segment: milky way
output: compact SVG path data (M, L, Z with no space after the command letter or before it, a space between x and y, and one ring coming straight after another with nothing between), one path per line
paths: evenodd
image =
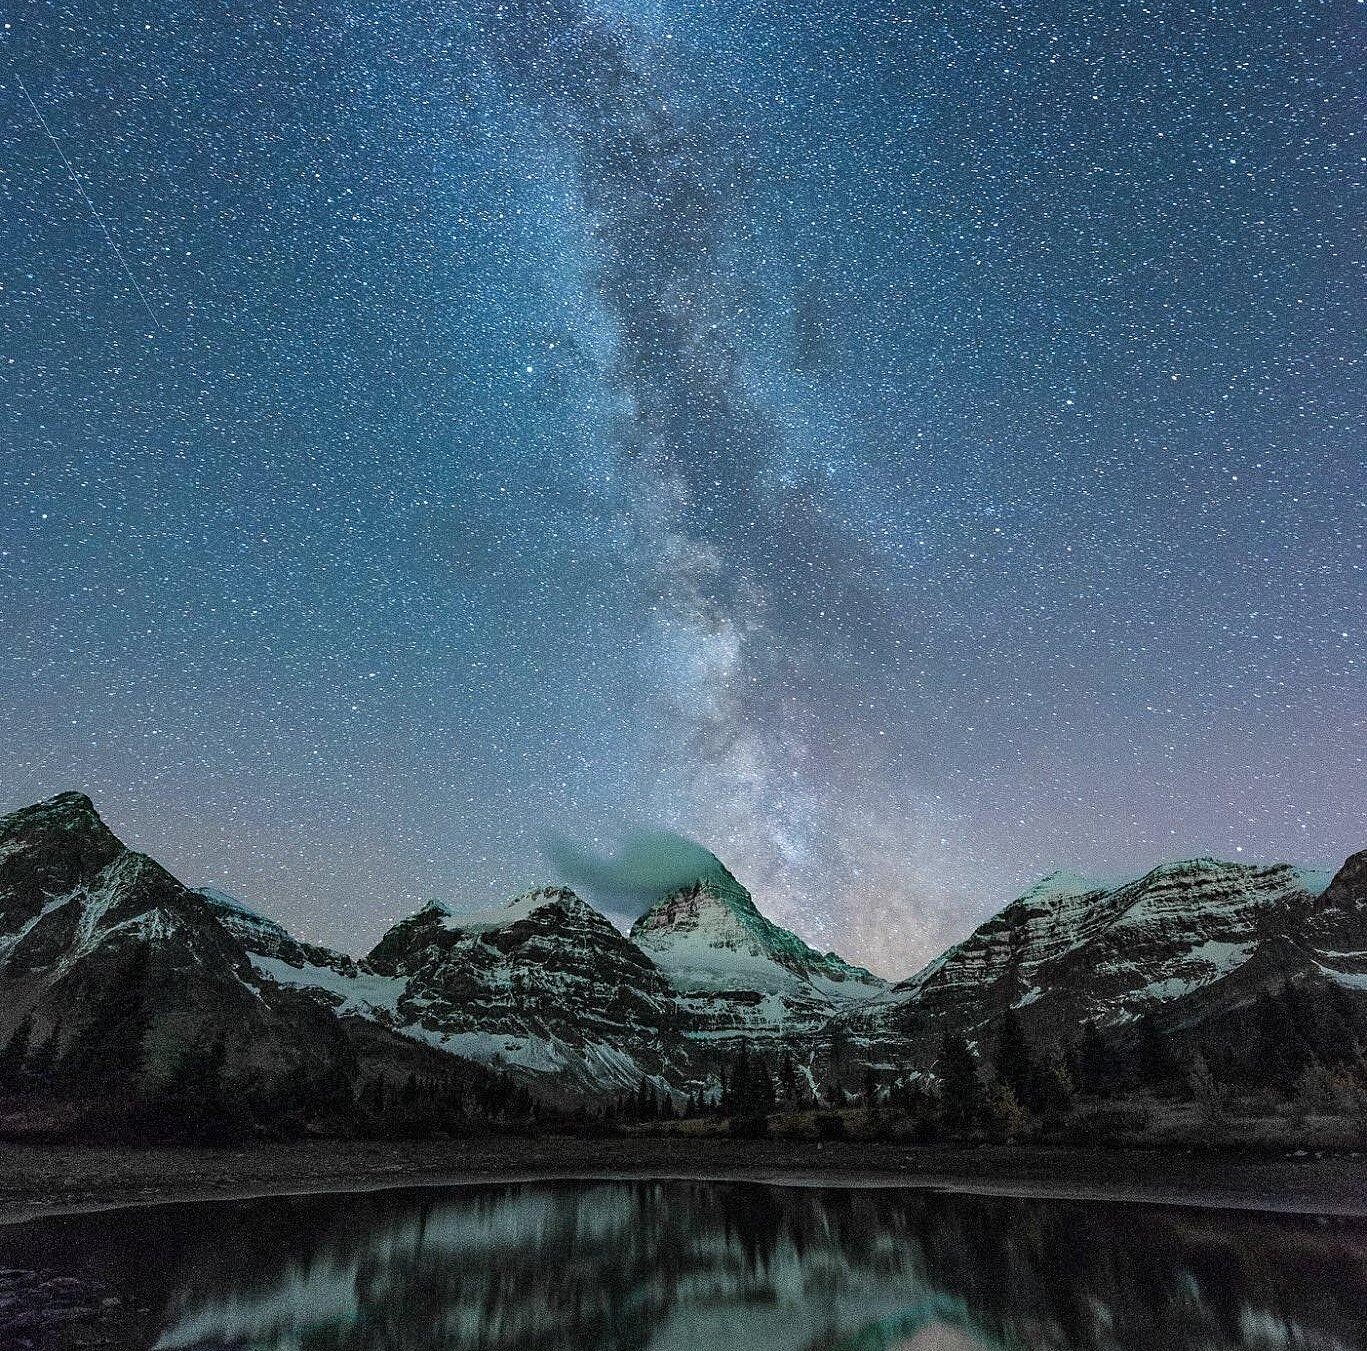
M1362 164L1351 152L1357 38L1334 7L747 5L537 3L144 9L118 0L95 7L29 6L4 31L0 326L4 432L0 705L8 803L84 786L123 834L188 878L237 891L314 936L355 949L426 895L482 905L565 865L602 878L591 857L674 830L717 851L776 918L885 972L905 972L1052 866L1112 872L1191 853L1332 863L1363 842L1361 313L1354 284Z

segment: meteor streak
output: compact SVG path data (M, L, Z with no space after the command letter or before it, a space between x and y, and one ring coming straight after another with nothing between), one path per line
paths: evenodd
M151 307L147 297L107 225L91 199L63 148L51 129L42 111L16 70L14 78L45 134L60 157L69 175L91 216L101 232L148 315L154 325L163 332L168 331Z

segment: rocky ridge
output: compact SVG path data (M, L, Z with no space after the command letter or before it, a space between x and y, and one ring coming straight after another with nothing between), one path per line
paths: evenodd
M871 1071L888 1081L929 1069L946 1030L977 1039L1009 1008L1039 1037L1067 1041L1085 1021L1119 1029L1148 1012L1175 1029L1203 1027L1290 981L1367 1000L1367 853L1352 856L1334 878L1294 868L1198 859L1159 866L1138 878L1100 881L1065 873L1047 877L915 976L894 986L805 942L761 915L749 893L720 863L651 906L626 935L570 888L545 885L484 912L461 914L436 901L392 927L364 959L295 939L284 927L220 891L189 889L149 858L124 847L81 794L64 794L0 819L0 1042L27 1018L38 1037L116 1065L117 1023L130 1006L128 984L136 981L150 1008L150 1058L165 1069L185 1046L220 1041L237 1075L269 1083L356 1078L366 1067L398 1075L405 1054L484 1066L533 1086L550 1100L579 1101L630 1092L644 1080L681 1093L712 1092L736 1050L791 1063L800 1078L829 1082L835 1061L847 1081Z

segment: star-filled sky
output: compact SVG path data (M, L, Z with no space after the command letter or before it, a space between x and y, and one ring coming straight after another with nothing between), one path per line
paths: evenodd
M905 975L1052 867L1114 873L1193 853L1334 863L1367 840L1364 816L1362 251L1360 26L1340 3L633 0L72 1L9 7L0 40L0 757L6 806L83 787L123 835L183 876L243 895L311 937L357 951L427 896L483 905L553 873L553 859L635 850L671 831L715 849L777 920L886 974Z

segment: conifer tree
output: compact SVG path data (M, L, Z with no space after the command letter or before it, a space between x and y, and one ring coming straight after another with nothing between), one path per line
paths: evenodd
M95 1003L85 1036L74 1043L65 1067L76 1073L114 1082L128 1082L137 1089L144 1073L144 1045L152 1020L147 994L149 956L147 946L139 943L130 952L100 998Z
M20 1022L0 1052L0 1092L18 1092L23 1086L29 1063L33 1029L33 1019L30 1014Z
M982 1114L983 1090L978 1075L977 1060L963 1036L947 1033L943 1039L938 1068L941 1085L941 1105L946 1124L953 1130L967 1130L976 1125Z
M1170 1090L1181 1081L1180 1069L1162 1033L1151 1014L1146 1013L1140 1018L1138 1026L1137 1065L1140 1084L1159 1092Z
M1017 1104L1032 1109L1036 1104L1035 1079L1036 1069L1033 1053L1016 1010L1009 1007L1003 1015L998 1029L996 1063L997 1077L1010 1088Z
M153 1102L154 1110L160 1114L159 1129L173 1138L199 1142L220 1142L231 1138L237 1131L239 1123L226 1094L224 1078L226 1047L221 1037L206 1045L194 1041L184 1047L176 1064Z
M1089 1021L1084 1024L1077 1060L1077 1087L1084 1095L1101 1097L1111 1095L1116 1085L1115 1061L1099 1031L1095 1022Z
M41 1088L49 1087L55 1078L61 1057L62 1027L60 1022L55 1022L46 1036L31 1051L28 1064L29 1076L33 1084Z
M1055 1051L1039 1064L1038 1091L1041 1112L1054 1115L1068 1112L1073 1107L1076 1090L1073 1067L1070 1060L1065 1054Z

